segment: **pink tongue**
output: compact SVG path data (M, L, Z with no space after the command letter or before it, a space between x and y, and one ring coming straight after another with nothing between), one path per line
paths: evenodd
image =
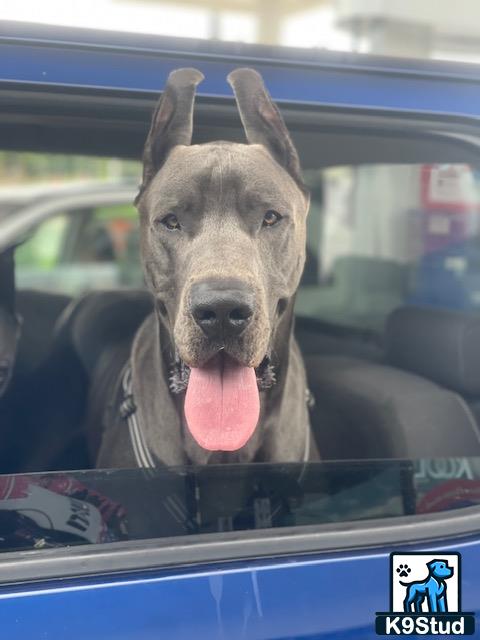
M234 451L240 449L249 439L253 433L258 422L260 406L256 377L254 368L242 366L226 355L217 355L203 367L191 369L185 401L185 415L190 432L198 444L205 449L212 451Z

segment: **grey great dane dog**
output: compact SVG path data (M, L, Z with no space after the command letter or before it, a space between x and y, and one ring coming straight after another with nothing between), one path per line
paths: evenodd
M129 432L120 422L106 423L96 461L98 467L132 466L132 450L144 452L145 465L263 461L274 462L304 461L309 455L310 431L305 368L292 331L294 298L304 265L309 194L302 181L298 156L282 117L265 88L261 76L253 69L236 69L227 78L233 88L248 144L221 141L191 145L195 88L204 76L196 69L173 70L155 110L143 155L143 180L135 203L140 213L141 255L147 285L156 307L136 332L127 369L122 377L122 388L128 402L121 404L131 428Z

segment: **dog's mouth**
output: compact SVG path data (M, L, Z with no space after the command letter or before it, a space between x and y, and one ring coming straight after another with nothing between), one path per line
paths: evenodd
M203 448L210 451L236 451L245 445L253 434L258 422L260 410L259 390L267 389L275 383L275 376L269 358L265 357L259 367L255 368L243 365L224 351L220 351L202 366L190 368L178 358L175 363L170 378L170 388L175 394L186 390L184 410L188 428L195 441Z

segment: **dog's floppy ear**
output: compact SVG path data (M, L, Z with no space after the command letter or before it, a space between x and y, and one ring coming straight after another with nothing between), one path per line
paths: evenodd
M247 68L239 68L229 74L227 80L233 89L248 142L265 146L272 156L294 179L301 188L305 190L302 178L300 164L297 152L289 134L282 116L265 88L261 75L253 69Z
M153 114L150 130L145 144L143 156L143 178L139 193L136 199L136 203L140 196L158 171L172 148L177 145L187 145L191 144L193 126L193 109L196 86L205 78L201 72L193 68L181 68L171 72L169 76L164 90L157 104Z

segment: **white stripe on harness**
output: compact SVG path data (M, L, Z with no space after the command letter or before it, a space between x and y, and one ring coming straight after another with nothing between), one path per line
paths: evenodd
M132 380L131 367L127 366L122 382L123 396L124 399L121 406L121 414L127 421L131 443L137 465L141 468L153 468L156 466L152 456L147 446L136 415L136 408L133 398L133 385Z

